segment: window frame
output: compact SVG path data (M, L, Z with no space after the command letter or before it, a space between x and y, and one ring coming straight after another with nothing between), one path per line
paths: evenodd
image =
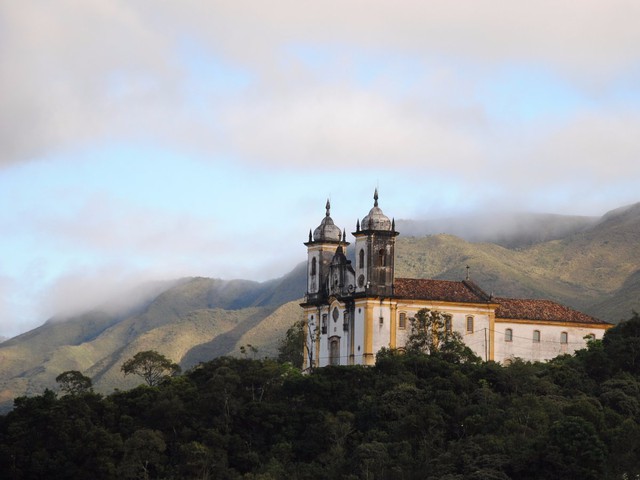
M398 321L398 329L402 330L406 330L406 324L407 316L406 312L399 312Z
M513 329L510 328L506 328L505 331L504 338L505 342L513 342Z
M541 331L539 330L534 330L533 333L532 338L532 342L535 343L540 343L541 341Z
M467 334L472 333L474 333L475 329L475 327L474 316L470 315L469 314L466 318L466 332Z

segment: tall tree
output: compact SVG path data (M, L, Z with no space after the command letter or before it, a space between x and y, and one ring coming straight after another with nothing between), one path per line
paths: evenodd
M425 308L418 311L414 318L411 319L411 329L406 348L408 352L415 352L426 353L432 355L439 355L448 360L457 362L462 361L476 361L480 359L465 345L460 333L453 331L451 316L438 311Z
M132 374L141 376L149 386L156 386L165 378L180 373L181 367L163 355L153 350L148 351L138 352L134 357L124 362L121 369L125 376Z
M305 339L304 322L300 320L294 323L287 331L284 338L279 342L278 349L278 362L288 362L298 368L302 368L304 357L304 343Z
M60 390L69 395L76 395L93 391L92 386L92 380L80 372L75 370L66 371L57 376L55 380L60 386Z

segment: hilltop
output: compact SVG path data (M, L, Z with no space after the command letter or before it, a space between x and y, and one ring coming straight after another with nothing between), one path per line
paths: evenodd
M301 314L299 303L305 291L306 265L302 263L282 278L260 283L246 280L227 281L207 278L187 278L156 285L136 304L117 312L99 308L75 317L54 319L31 331L0 344L0 405L9 406L15 396L36 394L55 386L54 378L65 370L78 370L93 378L97 390L105 392L134 386L138 380L123 377L120 371L121 362L142 350L157 350L186 368L222 355L239 355L239 346L250 344L258 348L257 359L275 355L278 342L288 328ZM465 277L467 264L473 280L487 292L506 297L549 298L613 323L630 317L632 310L640 310L640 203L606 213L602 218L569 217L553 216L552 228L535 235L544 223L541 216L522 217L517 229L500 231L500 242L475 242L481 233L466 232L467 239L445 233L411 237L401 231L396 250L396 276L458 280Z

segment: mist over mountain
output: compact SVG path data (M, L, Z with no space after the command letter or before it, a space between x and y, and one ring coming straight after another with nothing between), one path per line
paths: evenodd
M0 407L9 409L15 396L41 393L46 388L55 388L55 377L66 370L78 370L91 377L98 391L109 392L116 388L129 388L139 383L137 378L123 377L119 367L140 350L157 350L187 368L220 355L240 355L240 346L250 344L258 348L257 357L275 356L279 341L292 323L301 318L300 301L306 289L306 264L301 257L301 263L286 275L269 281L225 280L196 277L142 285L125 298L102 305L84 314L52 319L39 327L0 344ZM630 317L632 310L640 310L640 203L607 212L601 218L530 214L421 222L399 221L397 227L401 234L397 239L396 272L397 277L432 278L460 280L465 277L467 265L472 279L487 292L509 297L549 298L613 323ZM448 229L448 233L432 234L440 229Z
M470 242L484 242L493 243L508 248L520 248L547 241L563 238L569 235L581 232L596 224L600 219L599 217L514 212L510 213L502 212L479 212L469 215L427 220L405 220L401 219L397 221L397 228L403 236L421 236L445 233L459 237Z

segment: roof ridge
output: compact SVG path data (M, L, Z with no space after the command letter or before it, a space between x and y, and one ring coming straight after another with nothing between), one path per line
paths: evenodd
M462 280L462 283L474 293L487 301L492 301L493 299L493 295L488 294L480 287L474 282L469 279L465 279L467 280Z

